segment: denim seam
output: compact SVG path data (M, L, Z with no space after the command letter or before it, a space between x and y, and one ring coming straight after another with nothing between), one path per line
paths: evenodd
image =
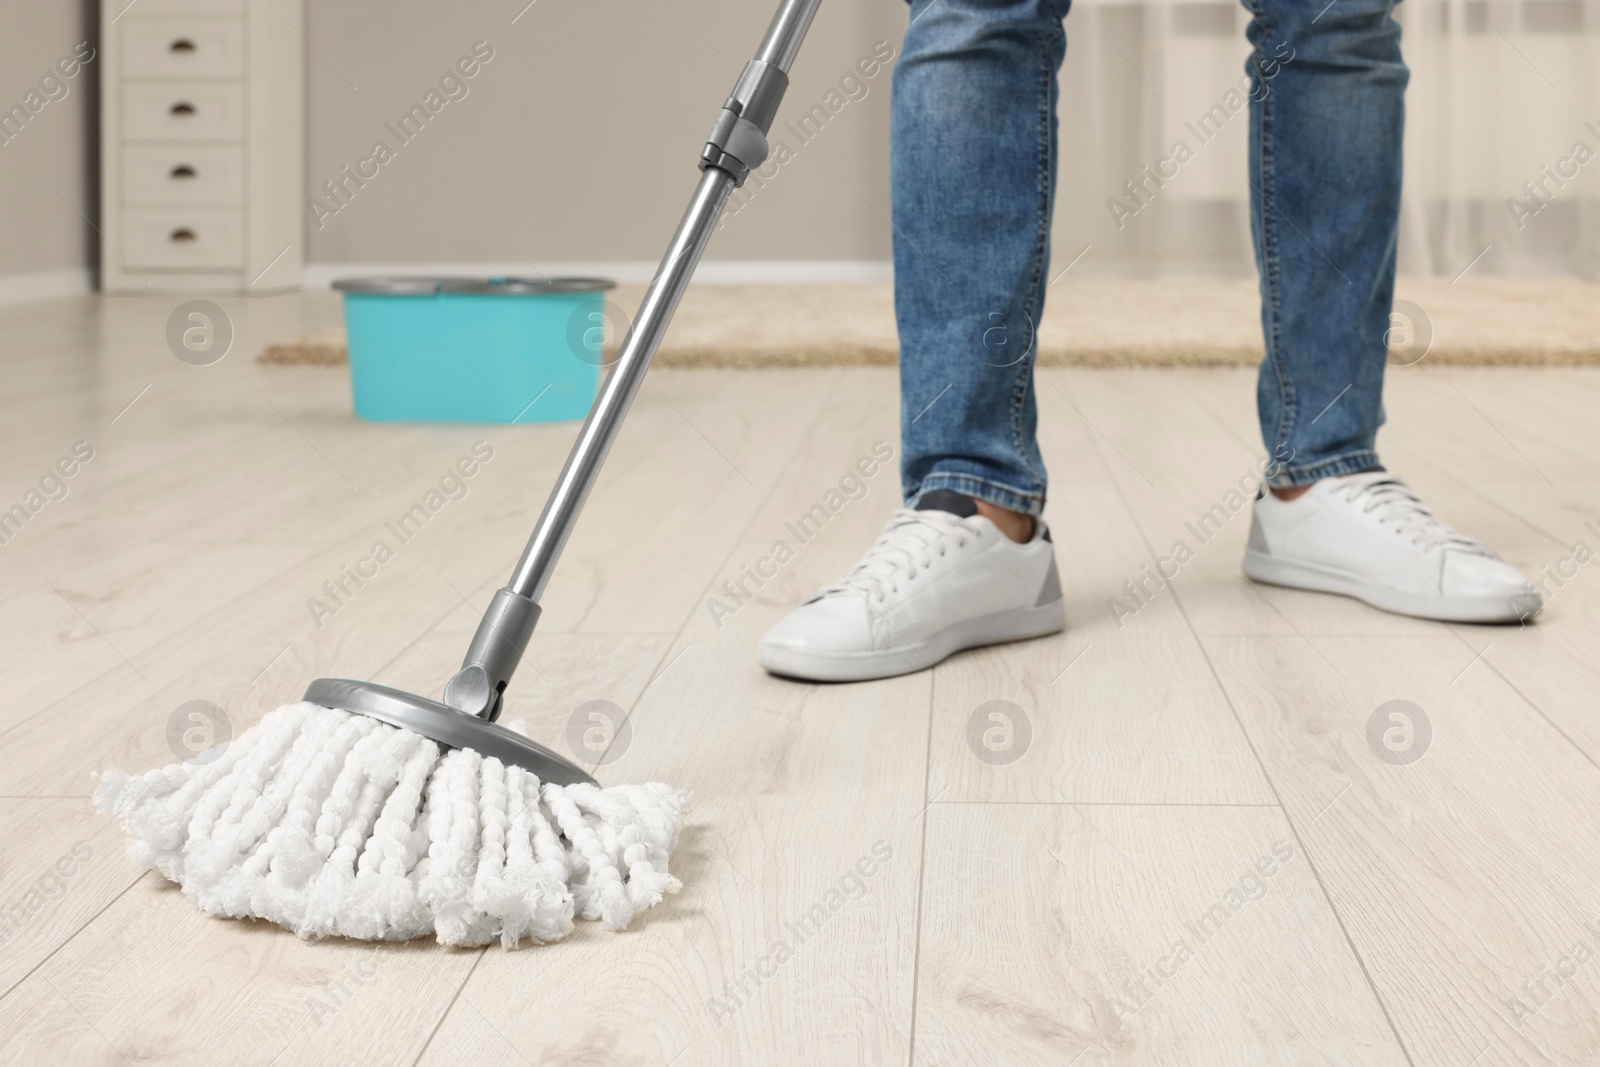
M1058 26L1057 31L1042 42L1040 48L1041 97L1039 105L1041 153L1038 176L1038 199L1036 217L1036 241L1031 275L1024 303L1024 310L1030 322L1029 354L1017 376L1011 403L1013 446L1022 462L1033 476L1038 487L1045 484L1044 474L1035 466L1024 438L1022 420L1037 351L1039 326L1037 314L1041 281L1048 251L1051 141L1050 130L1051 104L1051 67L1049 51L1058 37L1064 34L1064 26ZM1033 493L1029 497L1042 499L1042 493Z
M948 489L1007 509L1020 511L1035 516L1041 515L1043 508L1043 496L1035 492L1022 491L1013 486L964 472L936 470L923 479L915 493L906 498L907 506L914 506L916 500L934 489Z
M1323 460L1309 466L1281 468L1267 480L1270 485L1281 488L1311 484L1324 478L1384 470L1374 449L1361 449Z
M1275 188L1275 159L1272 148L1273 94L1267 93L1259 100L1260 128L1258 150L1261 171L1257 174L1260 203L1262 238L1262 278L1268 322L1267 336L1268 358L1272 363L1280 396L1280 410L1272 452L1273 457L1282 457L1292 433L1297 405L1295 388L1282 352L1280 285L1280 266L1277 250L1277 229L1273 222L1271 204ZM1276 28L1267 17L1261 0L1251 0L1251 11L1266 31L1258 50L1267 47Z

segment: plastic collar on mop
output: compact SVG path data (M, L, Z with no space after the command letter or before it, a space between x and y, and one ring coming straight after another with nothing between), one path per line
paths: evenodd
M601 920L617 930L682 886L667 870L687 805L686 795L660 784L608 787L543 784L533 773L465 749L446 749L417 734L346 712L300 702L272 712L212 761L175 764L135 777L108 771L94 799L99 809L123 818L137 862L157 869L211 915L271 920L307 938L341 936L369 940L407 940L433 933L442 944L469 946L499 941L506 947L557 940L573 930L574 918Z

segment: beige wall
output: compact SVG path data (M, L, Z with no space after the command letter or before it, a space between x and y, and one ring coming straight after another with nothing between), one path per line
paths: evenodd
M0 8L0 112L31 104L38 109L25 123L4 126L0 146L0 275L86 269L93 264L94 236L79 211L91 218L96 214L94 115L97 110L97 64L91 62L70 79L60 78L56 63L73 55L79 43L97 44L97 4L80 0L54 0L42 3L9 3ZM49 73L55 80L39 81Z
M320 220L307 219L309 262L653 261L658 258L697 178L696 156L716 111L757 44L776 5L762 0L680 0L647 4L614 0L534 0L510 0L444 6L429 0L310 0L308 194L373 154L380 139L395 152L373 177L340 204L324 195ZM817 103L881 41L898 51L907 15L904 0L825 3L795 69L774 140L785 140L794 156L720 233L707 260L888 260L891 231L864 195L888 211L887 144L890 68L864 83L814 140L802 146L781 124ZM493 54L408 144L388 129L482 40Z

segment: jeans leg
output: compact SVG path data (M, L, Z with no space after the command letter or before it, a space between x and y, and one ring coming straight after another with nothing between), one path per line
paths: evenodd
M900 341L903 492L908 503L927 490L947 488L1011 509L1038 516L1045 501L1046 475L1037 444L1033 370L1036 332L1048 279L1049 235L1056 165L1056 76L1067 48L1062 25L1070 0L911 0L911 21L893 81L891 144L896 314Z
M1393 291L1401 188L1404 94L1408 73L1400 54L1400 28L1392 18L1393 0L1243 0L1254 16L1247 33L1255 49L1248 66L1252 79L1249 168L1252 191L1252 227L1260 276L1266 352L1257 383L1262 436L1273 458L1271 485L1306 485L1323 477L1380 469L1374 439L1384 419L1382 392Z

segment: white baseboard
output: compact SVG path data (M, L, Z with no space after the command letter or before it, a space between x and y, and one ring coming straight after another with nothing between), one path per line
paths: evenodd
M73 269L0 275L0 306L63 297L84 295L92 291L92 274L86 267Z
M328 289L334 280L367 276L476 276L480 277L595 276L611 278L624 284L649 282L658 264L652 261L593 261L540 264L535 268L523 262L391 263L307 263L302 278L306 289ZM696 281L711 284L812 284L886 282L892 279L892 264L887 261L704 261L696 271Z

